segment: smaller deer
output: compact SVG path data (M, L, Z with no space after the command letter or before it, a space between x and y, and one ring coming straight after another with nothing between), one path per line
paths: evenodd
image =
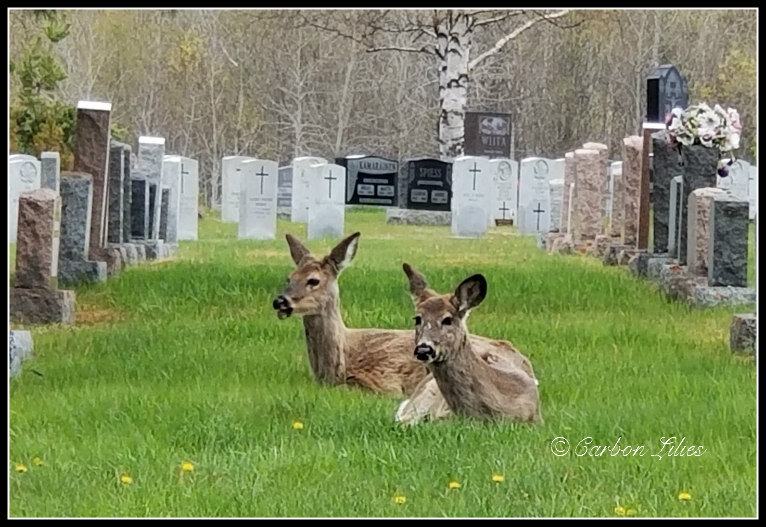
M534 378L515 365L506 363L491 364L479 357L472 348L465 322L470 310L480 304L486 296L487 288L486 278L479 274L469 277L458 286L453 294L441 295L428 288L424 276L405 263L403 269L408 278L410 291L415 305L416 342L414 352L415 358L426 364L448 406L455 414L477 418L504 417L527 422L538 422L542 420L540 410L538 389ZM422 392L420 396L429 399L434 395Z

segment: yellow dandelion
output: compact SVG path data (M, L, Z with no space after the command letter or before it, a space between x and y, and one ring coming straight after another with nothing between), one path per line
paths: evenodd
M620 516L625 516L626 514L626 510L625 508L621 506L618 506L614 508L614 513Z
M504 476L500 474L494 474L492 477L492 481L496 483L500 483L504 481Z
M682 501L686 501L690 500L692 496L691 495L690 493L685 491L681 491L678 495L678 500Z
M19 473L23 473L27 472L28 469L27 468L24 464L16 464L15 467L15 471Z
M453 480L449 482L448 487L451 490L459 489L461 486L459 482L454 480Z
M395 495L394 498L394 503L398 504L400 505L405 503L406 501L406 497L402 495Z
M294 421L292 425L293 429L298 430L302 430L304 426L302 422L300 421Z
M181 467L182 471L188 472L192 472L194 470L194 466L191 462L187 461L183 461L185 462L182 462Z
M34 457L32 461L35 466L38 467L42 466L44 464L42 459L39 457Z
M635 516L637 512L636 509L630 508L628 509L627 509L625 514L628 516Z
M132 477L126 474L122 474L120 477L120 480L122 483L127 485L132 484L133 480Z

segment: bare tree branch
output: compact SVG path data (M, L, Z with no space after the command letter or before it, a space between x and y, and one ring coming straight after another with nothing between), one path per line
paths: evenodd
M416 53L435 54L430 48L430 46L423 46L420 48L412 48L396 46L380 46L378 47L371 47L364 50L369 53L377 52L382 51L398 51Z
M505 20L509 18L523 14L523 11L510 11L504 14L488 18L474 21L474 27L478 27L491 24Z
M542 21L561 17L569 13L569 10L562 10L551 14L542 15L541 17L531 19L508 34L497 41L493 47L478 56L472 61L469 64L469 71L474 68L483 61L499 52L507 43L514 39L525 30Z

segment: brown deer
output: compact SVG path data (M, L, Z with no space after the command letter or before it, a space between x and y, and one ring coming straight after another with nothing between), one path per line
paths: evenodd
M397 395L409 395L428 375L427 367L412 354L412 343L415 335L413 330L373 329L350 329L344 325L340 312L338 276L351 262L356 254L360 233L354 233L338 243L327 256L320 259L313 256L301 242L289 233L286 237L291 256L297 267L289 276L287 286L272 304L279 318L284 319L294 314L302 316L310 366L317 381L329 385L350 384L376 392ZM510 362L535 377L530 362L508 342L493 340L477 336L470 336L473 348L487 362ZM424 396L419 398L416 404L409 405L407 413L400 420L411 424L425 417L438 417L449 411L437 389L430 401ZM420 388L424 394L429 390Z
M415 306L415 340L414 356L420 361L427 365L440 392L450 410L456 414L477 418L504 417L521 421L536 422L541 421L537 383L533 376L514 364L496 363L482 359L474 350L465 322L470 310L480 304L486 296L487 280L480 274L474 275L463 281L452 294L441 295L428 288L424 276L405 263L403 269L408 278L410 290ZM434 406L434 389L430 380L421 384L411 398L403 403L398 413L406 413L410 406ZM438 417L445 417L449 413L440 408Z

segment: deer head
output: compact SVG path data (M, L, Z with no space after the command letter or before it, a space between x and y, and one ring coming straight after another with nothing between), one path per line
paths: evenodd
M464 347L468 334L465 322L470 310L481 303L486 295L487 289L486 279L480 274L473 275L462 282L452 294L441 295L428 288L425 277L405 262L403 269L408 278L410 291L415 307L415 318L416 338L414 354L418 360L428 363L444 362L449 360Z
M297 267L288 277L286 286L280 295L273 300L273 307L280 319L288 318L291 314L302 315L315 315L320 314L338 298L337 279L341 271L349 265L356 253L360 233L358 232L347 237L335 246L329 254L320 260L313 256L307 248L296 238L289 233L286 237L291 256Z

